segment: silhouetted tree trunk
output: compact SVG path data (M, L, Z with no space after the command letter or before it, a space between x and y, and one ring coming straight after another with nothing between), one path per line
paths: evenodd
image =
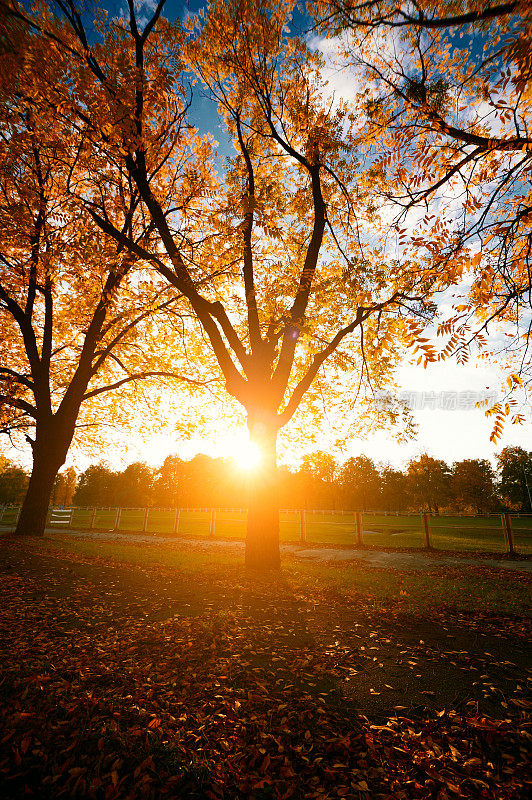
M52 415L46 422L37 423L36 437L33 443L33 465L27 491L15 531L15 535L22 536L43 536L45 531L47 514L51 499L55 479L59 470L64 463L74 434L74 422L68 423Z
M245 561L246 567L263 571L271 569L280 570L279 533L279 505L276 443L278 430L268 419L268 415L252 413L247 420L251 439L260 449L261 460L258 468L250 479Z

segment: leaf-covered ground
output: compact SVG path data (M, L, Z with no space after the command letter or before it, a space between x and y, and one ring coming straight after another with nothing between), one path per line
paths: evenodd
M407 613L401 601L340 590L329 582L303 581L289 572L274 580L247 577L238 565L228 564L218 570L126 564L51 547L45 542L19 542L4 538L0 543L0 719L0 797L5 798L214 798L451 798L523 798L530 794L530 669L527 662L530 624L520 617L442 609L429 614ZM509 584L518 594L529 591L530 577L484 569L485 581Z

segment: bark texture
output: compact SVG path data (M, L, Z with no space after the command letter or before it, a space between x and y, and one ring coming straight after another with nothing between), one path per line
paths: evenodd
M252 415L248 422L251 440L260 448L261 456L260 466L250 480L249 493L245 561L246 568L263 571L280 569L279 534L279 515L278 482L276 450L277 429L263 420Z
M61 424L47 424L44 434L38 427L36 439L33 445L33 465L26 495L24 499L15 532L15 536L43 536L45 531L47 516L55 479L59 470L66 460L66 456L73 437L73 424L67 427L72 430L67 433Z

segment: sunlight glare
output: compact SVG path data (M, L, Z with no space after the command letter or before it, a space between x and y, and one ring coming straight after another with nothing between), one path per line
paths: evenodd
M253 470L258 466L261 460L261 454L260 449L254 442L246 441L239 444L238 448L234 452L234 458L240 469L245 470Z

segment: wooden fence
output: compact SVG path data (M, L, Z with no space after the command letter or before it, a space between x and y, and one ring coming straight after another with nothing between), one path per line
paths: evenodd
M325 544L361 547L366 545L415 547L430 550L446 542L455 542L449 549L460 549L460 540L469 538L474 543L478 538L479 550L503 549L511 555L524 546L525 552L532 552L532 537L527 538L532 532L532 515L509 514L478 516L452 515L438 515L425 512L356 511L352 512L314 509L280 509L280 515L284 541L295 541L301 544ZM57 530L87 530L113 532L147 533L173 537L201 532L211 538L228 536L233 539L237 530L244 532L247 510L242 508L192 508L50 507L47 525ZM0 525L15 526L20 508L7 506L0 509ZM397 537L402 535L394 531L393 525L407 524L403 534L403 545ZM516 548L513 522L518 525L517 533L520 538L520 547ZM389 537L383 545L383 539L388 533ZM470 545L465 549L476 549Z

